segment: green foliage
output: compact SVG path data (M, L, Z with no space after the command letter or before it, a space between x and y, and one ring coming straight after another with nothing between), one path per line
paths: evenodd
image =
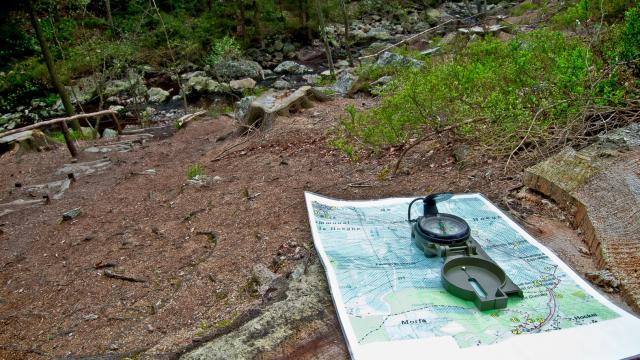
M21 30L20 25L15 17L4 21L0 21L0 32L3 36L0 36L0 68L4 70L11 60L16 59L21 59L36 54L38 47L35 38L28 36L25 32Z
M640 60L640 4L628 10L625 14L624 23L613 26L611 30L608 38L605 44L605 51L607 56L615 62L636 62L635 66L638 68L637 60Z
M206 62L210 65L214 65L224 60L236 59L240 57L242 53L240 46L233 38L227 36L216 40L213 44L211 51L207 57Z
M53 131L48 134L50 138L56 142L63 144L65 143L64 134L60 131ZM71 138L74 140L78 140L83 138L81 133L80 132L70 128L69 130Z
M14 62L4 75L0 77L0 110L7 111L17 106L26 100L40 96L45 92L42 90L48 88L48 71L45 65L39 61L39 57L33 57L20 61Z
M406 143L426 126L434 128L455 124L470 119L483 119L478 124L463 127L459 133L473 136L500 151L510 150L521 138L521 133L531 126L531 134L540 134L552 127L563 127L572 113L578 112L581 101L591 90L590 73L603 66L579 40L566 38L559 32L540 30L518 36L511 41L503 42L490 38L470 43L467 47L440 62L427 63L421 70L409 69L398 70L397 80L382 88L383 101L380 107L362 113L347 108L348 115L340 123L341 135L334 141L334 145L353 155L353 148L359 147L375 151L386 146ZM531 120L539 110L541 114L532 125Z
M253 96L258 96L266 92L267 91L267 87L255 87L253 88L247 88L242 90L242 97ZM227 112L226 110L222 113Z
M206 334L209 329L209 325L208 324L205 320L201 320L198 324L194 335L198 337L202 336L205 334Z
M515 16L520 16L524 14L526 12L531 10L535 10L541 7L543 3L539 2L534 2L530 0L528 0L519 4L513 8L511 10L511 14Z
M194 179L195 177L203 175L203 170L202 166L198 163L194 163L196 164L191 164L188 168L186 172L186 175L188 179Z
M599 23L601 19L608 23L611 23L622 18L626 10L630 8L635 4L635 0L578 0L574 5L570 6L564 11L557 14L552 18L552 22L561 28L575 29L578 22L583 23L589 19Z

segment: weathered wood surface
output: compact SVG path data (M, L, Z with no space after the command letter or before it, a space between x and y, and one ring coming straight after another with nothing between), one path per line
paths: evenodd
M550 197L574 215L574 224L582 230L589 249L596 258L599 267L611 270L622 283L621 289L623 297L634 310L640 311L640 274L637 269L640 259L640 124L633 124L627 127L613 131L599 139L597 143L579 151L567 148L549 159L526 170L524 180L525 185Z
M3 132L0 133L0 138L2 138L14 134L26 131L60 123L85 118L100 116L104 115L108 115L112 116L119 129L121 125L117 119L117 112L112 110L104 110L99 112L78 114L69 117L57 118L37 123L23 127Z
M43 133L38 130L34 129L25 131L14 133L4 137L0 137L0 153L9 151L13 152L40 151L47 149L53 148L57 145Z
M270 91L263 94L252 101L242 119L238 119L241 133L245 133L255 128L268 129L278 115L282 116L286 116L291 112L295 111L301 108L309 108L313 107L313 100L318 101L324 101L328 99L326 95L319 91L309 86L303 86L293 92L287 91Z

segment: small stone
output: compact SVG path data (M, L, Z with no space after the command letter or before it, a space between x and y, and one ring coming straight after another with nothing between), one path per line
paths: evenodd
M312 85L314 85L318 83L320 81L321 77L320 75L314 74L306 74L308 75L303 75L302 78L308 83Z
M426 55L425 56L434 54L435 53L440 50L440 47L433 47L435 48L428 49L419 53L422 55Z
M155 330L155 328L150 324L148 324L145 326L147 331L150 332L154 332Z
M590 251L587 248L583 247L578 247L578 250L581 254L586 255L591 255Z
M412 66L410 67L418 68L422 66L424 63L415 59L403 56L402 55L386 51L379 56L376 62L377 66L385 67L386 66Z
M278 276L275 274L264 265L260 263L254 265L252 269L252 275L253 277L259 285L268 285Z
M81 209L79 208L75 208L73 209L68 211L64 213L63 213L62 217L63 221L68 221L73 219L77 217L81 214Z
M83 318L86 321L92 321L98 319L99 316L94 314L90 314L83 316Z
M460 145L455 149L453 153L454 159L456 163L465 163L468 158L470 151L470 149L468 145Z

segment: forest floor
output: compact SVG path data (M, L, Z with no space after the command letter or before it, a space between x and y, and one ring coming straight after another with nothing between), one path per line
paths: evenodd
M113 164L104 171L77 178L61 199L44 206L13 212L0 218L0 359L43 358L100 354L123 354L154 348L171 353L192 343L193 338L208 330L223 327L241 313L261 301L252 289L252 266L261 262L279 273L287 273L301 258L294 255L275 267L273 259L296 248L306 254L313 247L303 195L306 190L341 199L365 199L423 195L435 191L480 192L519 219L532 232L580 274L596 269L592 258L579 251L583 244L562 213L549 201L520 189L521 174L503 174L504 163L483 152L481 146L456 142L445 135L418 146L409 153L398 176L388 174L399 152L391 150L382 155L353 161L327 144L330 132L348 103L362 109L375 105L375 98L336 99L277 120L271 129L242 138L228 136L234 129L233 119L225 116L196 120L170 137L156 138L128 152L106 152ZM65 178L53 173L71 160L65 147L59 146L56 150L0 158L0 203L25 198L24 187ZM188 184L186 170L194 163L202 164L203 173L215 179L203 186ZM81 215L69 221L61 221L63 212L80 207ZM103 276L109 271L144 281L134 282ZM106 155L83 152L80 162L100 159ZM456 161L454 154L463 144L468 151L463 162ZM81 142L82 147L99 146L104 140ZM545 238L544 233L563 234Z

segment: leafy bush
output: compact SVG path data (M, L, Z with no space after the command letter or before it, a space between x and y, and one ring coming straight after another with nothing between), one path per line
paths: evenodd
M421 70L405 69L398 72L396 80L386 85L382 90L383 101L379 107L365 112L352 112L340 122L341 135L333 141L335 145L352 154L354 148L362 147L374 151L382 147L406 143L426 126L434 128L455 124L477 118L479 122L460 127L460 133L473 136L500 152L510 150L521 140L523 134L531 125L531 134L540 134L553 127L561 127L566 124L568 118L579 111L581 99L591 92L590 74L603 65L592 56L592 52L578 40L565 38L562 33L545 30L539 30L526 34L520 35L508 42L501 42L492 38L471 42L467 47L452 55L425 65ZM538 111L540 115L531 123Z
M626 10L634 6L636 0L580 0L566 10L555 15L552 19L553 22L563 28L575 28L576 21L584 22L590 19L599 22L602 18L605 22L612 23L622 18Z
M617 62L636 62L636 67L638 67L637 61L640 60L640 5L628 10L625 14L625 20L623 24L617 24L612 27L610 35L605 44L606 45L605 52L612 61Z
M223 60L236 59L240 57L242 53L240 46L233 38L226 36L220 39L219 39L214 42L211 50L206 60L209 65L215 65Z
M44 90L48 88L48 72L45 64L41 63L38 57L32 57L21 61L13 63L11 68L4 75L0 76L0 110L5 111L9 111L17 106L43 94Z

